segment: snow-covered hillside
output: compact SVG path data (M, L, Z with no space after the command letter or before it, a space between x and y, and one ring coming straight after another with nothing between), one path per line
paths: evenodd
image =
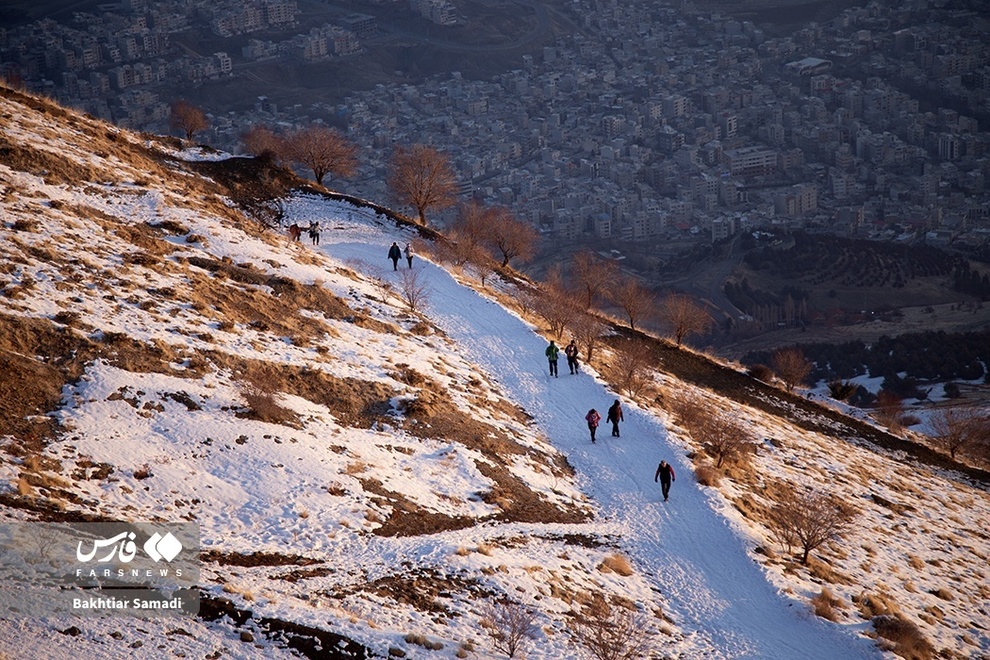
M521 645L527 658L590 658L574 616L599 593L630 621L644 643L636 658L893 658L877 643L871 616L889 614L918 627L898 650L916 657L987 657L990 651L988 495L986 482L878 448L822 411L814 426L802 422L806 409L783 416L657 369L651 385L665 396L633 400L616 391L598 366L616 357L607 349L579 374L549 378L543 353L548 337L511 302L518 292L506 281L481 287L469 274L432 262L416 229L374 209L305 187L285 198L286 223L321 222L321 244L295 243L249 219L232 201L235 190L202 175L204 154L117 129L0 87L0 200L3 265L0 269L0 510L4 521L86 519L198 523L201 542L201 616L135 620L117 615L19 617L0 613L0 657L507 657L482 624L494 612L525 608L536 627ZM777 547L761 513L782 484L834 492L859 510L845 538L817 549L807 567ZM745 422L760 443L741 474L726 473L717 489L700 485L693 475L700 444L664 403L686 392ZM626 408L620 439L603 424L594 445L582 418L590 407L603 411L617 398ZM423 246L410 268L393 269L385 254L393 241ZM652 476L660 458L677 470L670 501L663 502ZM832 595L832 621L816 615L811 600ZM414 311L404 298L411 279L425 294ZM755 398L777 397L754 384Z

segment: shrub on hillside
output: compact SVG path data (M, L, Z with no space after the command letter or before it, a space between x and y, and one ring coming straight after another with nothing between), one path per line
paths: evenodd
M610 604L603 594L595 593L590 601L575 615L574 622L570 629L575 640L594 660L634 660L647 656L650 648L644 616L637 611Z
M762 364L755 364L750 366L747 372L749 376L766 383L772 383L775 376L773 371L769 366Z
M702 444L706 454L715 460L715 468L722 468L726 462L747 462L754 449L754 445L749 430L733 418L722 414L710 414L703 420L698 428L692 430L692 436Z
M872 621L875 631L879 637L890 642L894 653L908 660L930 660L935 657L935 648L925 637L916 624L899 616L886 614L874 617Z
M510 601L503 602L489 602L483 607L481 624L487 631L492 640L493 646L496 650L513 658L517 652L521 651L526 639L533 639L539 630L535 622L535 614L520 604Z
M720 484L721 474L714 466L706 462L695 466L695 477L699 484L710 487L716 487Z
M833 380L828 383L828 388L830 397L838 401L845 401L851 397L857 390L857 385L851 381L845 380Z
M835 622L839 619L836 609L840 602L831 592L827 587L822 587L820 593L810 600L816 616Z
M802 564L808 564L809 553L828 542L840 539L855 517L856 512L853 508L824 492L818 491L803 493L797 493L789 488L784 488L769 511L769 521L771 532L786 552L795 546L800 549Z

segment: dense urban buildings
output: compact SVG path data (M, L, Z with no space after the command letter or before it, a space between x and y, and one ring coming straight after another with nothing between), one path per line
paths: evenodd
M888 240L925 241L969 249L986 248L990 233L990 198L985 191L990 169L990 49L987 20L978 3L870 3L783 36L770 36L762 26L704 6L577 0L563 10L575 28L491 79L472 80L454 70L415 83L384 84L351 93L341 104L283 105L276 97L259 97L253 109L233 113L208 106L212 128L197 139L237 153L242 132L257 123L286 128L319 121L341 126L360 148L361 172L351 181L328 181L331 186L372 199L386 199L385 168L394 146L425 142L449 154L468 196L507 207L557 241L721 241L750 226L787 226ZM165 132L176 89L249 74L240 67L265 58L287 62L360 61L367 43L398 39L374 15L343 11L310 25L295 0L127 0L100 15L78 14L70 24L46 20L0 30L0 73L33 89L128 127ZM193 53L173 47L174 37L205 19L216 36L244 35L240 52ZM434 27L457 20L457 2L415 2L403 7ZM469 56L485 57L485 45Z

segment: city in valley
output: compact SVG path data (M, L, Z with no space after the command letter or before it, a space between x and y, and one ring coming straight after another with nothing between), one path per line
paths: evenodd
M794 342L864 340L919 330L984 331L990 321L990 199L985 188L990 169L990 55L987 16L977 0L934 2L610 2L602 0L491 2L436 0L357 3L304 0L123 0L119 3L15 3L0 12L0 76L121 126L157 133L169 133L171 106L184 99L205 111L209 124L194 139L220 150L242 154L244 133L257 125L284 131L316 123L338 128L358 147L359 166L353 177L328 179L330 189L388 203L387 168L395 147L422 142L446 153L457 174L462 199L504 207L539 230L542 237L535 259L521 267L537 278L586 248L612 260L657 292L682 291L703 300L717 323L700 344L733 357ZM450 208L431 219L442 227L458 212Z

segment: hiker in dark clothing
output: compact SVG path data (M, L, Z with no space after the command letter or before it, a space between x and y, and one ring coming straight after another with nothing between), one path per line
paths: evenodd
M321 228L318 221L313 220L310 224L307 229L313 245L318 245L320 242L320 236Z
M572 339L569 344L565 348L565 352L569 369L571 374L575 374L578 373L578 348L576 347L575 340Z
M673 467L663 460L661 460L655 474L655 482L660 481L664 501L668 501L669 492L672 482L677 480L676 479Z
M545 351L545 354L549 362L550 376L558 377L557 365L559 353L559 347L556 346L554 340L551 340L549 345Z
M612 423L612 430L611 435L614 437L620 437L619 430L619 422L624 420L623 412L619 400L616 400L608 410L606 418L606 421Z
M595 409L591 408L585 418L587 422L591 437L592 444L596 442L596 431L601 418L599 413Z
M402 255L401 250L395 241L393 243L388 252L388 257L393 263L393 270L397 270L397 264Z

